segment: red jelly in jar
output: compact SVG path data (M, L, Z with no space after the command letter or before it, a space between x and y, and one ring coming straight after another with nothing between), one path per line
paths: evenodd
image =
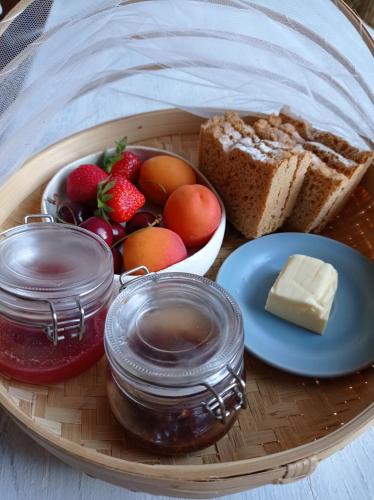
M48 222L29 222L27 217L25 224L11 229L0 234L0 372L21 381L39 384L55 383L79 374L98 361L104 353L103 337L106 314L113 295L112 255L110 249L103 240L82 228L66 224L56 224L51 217Z

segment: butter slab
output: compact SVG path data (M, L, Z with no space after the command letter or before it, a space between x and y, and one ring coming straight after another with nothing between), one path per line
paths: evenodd
M328 322L338 283L338 273L332 265L316 258L297 254L289 257L287 262L279 274L268 295L265 310L281 318L322 335Z

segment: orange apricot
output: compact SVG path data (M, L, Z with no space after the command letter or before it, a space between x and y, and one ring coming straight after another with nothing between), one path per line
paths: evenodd
M221 207L217 198L213 192L203 185L196 184L194 185L187 185L180 187L171 194L168 199L164 208L163 215L165 226L179 235L187 247L195 247L205 244L210 238L216 230L220 222L221 216Z
M146 197L148 201L161 205L165 203L168 197L174 190L183 185L196 184L196 175L194 170L184 161L175 157L166 155L159 155L146 160L142 165L140 170L139 185L141 190Z
M127 238L124 243L124 266L126 271L142 265L146 266L151 271L158 271L177 263L186 258L187 254L186 248L180 236L168 229L156 227L150 227L134 233Z

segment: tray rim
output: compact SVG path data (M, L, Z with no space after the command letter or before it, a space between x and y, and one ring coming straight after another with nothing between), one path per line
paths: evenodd
M232 477L234 473L230 469L239 465L246 466L242 472L238 472L235 476L245 475L279 467L316 455L322 459L330 454L326 452L338 450L360 435L367 428L374 423L374 402L350 421L327 435L314 441L287 450L264 456L226 462L222 462L218 464L181 465L147 464L114 457L96 452L96 451L60 437L47 429L36 425L33 420L16 407L11 408L9 402L0 390L0 403L15 421L35 433L42 440L46 440L58 448L64 450L68 449L72 455L85 458L89 461L95 456L100 458L92 461L112 468L116 470L130 473L135 472L137 476L143 471L155 477L160 478L160 472L165 473L164 479L171 479L167 472L175 472L177 468L179 474L181 469L191 474L184 474L184 480L189 477L193 480L199 480L202 468L212 473L217 473L222 467L225 471L221 477ZM68 442L68 447L62 447L61 442ZM122 467L125 463L129 468Z
M138 477L156 478L162 480L203 481L228 479L235 477L256 475L267 471L280 472L276 481L282 482L282 478L287 477L289 465L313 457L319 461L344 446L361 433L374 422L374 402L347 423L325 436L314 441L273 454L228 462L221 462L216 464L182 465L147 464L109 456L60 437L49 430L38 425L11 402L0 388L0 403L21 427L27 427L27 433L45 447L53 447L61 458L62 453L68 462L69 457L83 460L87 464L104 466L110 470L129 474ZM21 202L62 166L71 161L66 157L58 162L55 158L68 146L74 151L73 158L78 158L93 149L92 141L87 143L92 145L78 151L72 146L85 136L97 136L96 148L101 144L107 146L111 136L116 138L116 130L125 124L135 133L130 142L156 137L155 133L151 133L157 122L166 122L165 130L159 131L158 136L173 134L197 134L201 123L205 119L177 109L170 109L143 113L108 121L79 132L57 142L40 151L28 159L18 171L9 178L0 190L0 225L9 217L19 201ZM30 178L19 188L19 183L24 176L32 172L41 155L49 166ZM10 208L3 202L11 193L13 198ZM309 470L304 471L303 476L315 468L310 465ZM135 125L145 121L144 126ZM45 440L50 446L44 445ZM177 128L178 123L182 129ZM17 185L17 191L13 190Z

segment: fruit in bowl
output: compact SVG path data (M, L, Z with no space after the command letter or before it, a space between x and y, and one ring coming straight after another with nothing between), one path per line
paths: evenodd
M169 229L157 227L150 227L139 230L132 234L125 240L123 248L124 258L124 265L126 272L142 265L147 267L149 271L153 272L162 270L187 258L187 250L182 240L179 235Z
M93 216L81 223L79 226L84 228L95 234L100 237L110 246L112 245L113 241L113 231L111 225L104 219L99 217Z
M146 211L142 211L135 214L133 218L126 224L126 230L127 234L130 234L141 229L154 225L155 220L156 222L157 216L150 212ZM159 221L161 222L161 216Z
M141 167L140 171L139 184L140 188L149 201L162 206L166 201L169 195L179 187L185 185L193 184L197 183L195 170L183 160L169 155L158 155L146 160Z
M92 154L65 167L54 176L47 186L43 195L42 211L56 217L59 213L58 222L80 224L99 235L99 227L111 228L111 236L101 233L112 249L115 274L119 274L132 265L148 265L150 270L190 272L203 275L213 263L222 243L225 226L225 212L222 204L214 190L205 177L181 158L163 151L145 147L128 147L124 150L122 141L119 141L116 147L102 154ZM170 195L182 187L195 186L197 182L210 193L219 208L215 213L219 213L218 224L210 225L211 214L204 212L209 205L202 204L199 227L205 230L200 248L191 248L191 242L183 236L180 228L185 226L185 221L177 221L183 214L171 217L174 222L163 223L161 215L163 207L154 204L154 197L149 198L147 189L143 189L141 179L144 165L151 171L156 184L165 185L167 176L167 195L162 202L167 201ZM81 202L72 202L68 195L68 179L75 179L73 173L83 165L102 169L104 174L97 184L95 201ZM159 177L153 172L160 161L165 165L174 165L166 176L167 167L160 167ZM140 241L144 250L137 247ZM150 164L152 168L146 166Z
M66 201L58 204L56 199L57 206L56 213L56 218L58 222L67 223L75 225L79 225L93 215L91 208L79 203L72 202Z
M106 150L103 154L102 167L104 171L113 176L119 176L127 178L130 182L136 182L138 178L140 169L142 163L139 156L130 151L126 151L127 143L127 138L124 138L116 143L116 148L114 154L112 154Z
M105 219L110 219L115 222L120 223L126 222L132 218L135 214L145 203L145 197L129 180L124 177L118 176L110 176L98 185L97 196L97 214Z
M66 183L66 192L68 197L71 202L84 203L91 203L96 201L98 185L108 177L105 171L95 164L82 164L68 175Z
M175 232L180 236L187 247L196 247L205 244L211 237L219 225L221 217L221 207L217 198L212 191L205 186L197 184L181 186L177 189L169 196L164 209L163 214L165 226Z

